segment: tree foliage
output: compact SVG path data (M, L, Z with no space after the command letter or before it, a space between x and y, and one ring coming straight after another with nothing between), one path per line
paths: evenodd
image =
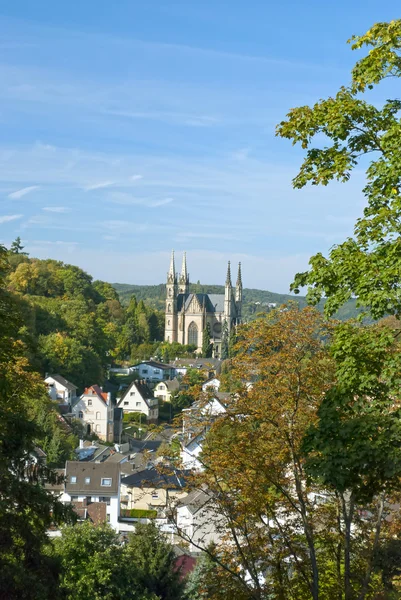
M385 79L401 76L401 19L387 23L377 23L364 35L351 37L352 50L368 48L370 52L357 62L352 72L351 84L341 88L335 96L318 102L313 107L305 106L292 109L285 120L277 127L277 135L292 140L293 144L300 144L307 152L298 174L293 181L294 188L301 188L310 183L314 185L326 185L334 179L345 183L364 156L371 157L366 170L366 184L363 190L367 205L356 223L353 236L330 250L328 258L319 253L310 258L310 271L298 273L291 288L297 293L301 286L308 286L307 300L314 304L326 295L325 312L330 316L349 299L356 296L358 306L367 307L375 319L387 314L401 315L401 289L399 285L399 274L401 270L400 246L401 218L401 123L400 118L401 102L397 97L388 99L380 107L362 98ZM321 138L327 142L322 146L317 145Z

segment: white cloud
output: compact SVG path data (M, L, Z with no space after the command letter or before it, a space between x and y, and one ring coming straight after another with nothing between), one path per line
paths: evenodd
M168 198L163 199L150 204L151 207L158 207L163 206L169 204L173 202L173 198L168 197Z
M134 175L133 175L129 178L133 181L136 181L142 179L143 177L142 175L138 174Z
M19 214L15 215L6 215L0 216L0 224L12 221L23 217L23 215Z
M41 187L36 185L34 186L29 186L18 190L9 194L8 197L14 199L19 199L28 194L40 188Z
M45 211L55 213L66 213L70 211L70 209L66 207L62 206L52 206L48 207L43 207L42 210Z
M101 189L109 187L116 184L115 183L114 181L104 181L106 182L101 182L89 185L88 185L84 187L85 191L89 191L94 190Z

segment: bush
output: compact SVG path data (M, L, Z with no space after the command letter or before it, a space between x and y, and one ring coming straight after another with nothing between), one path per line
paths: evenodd
M142 424L146 424L147 420L147 416L143 413L139 413L133 412L131 413L125 413L123 416L123 421L126 423L131 423L135 422L137 423L141 422Z
M146 510L148 509L121 509L121 515L122 517L131 518L145 518L152 519L157 518L157 510L152 509Z

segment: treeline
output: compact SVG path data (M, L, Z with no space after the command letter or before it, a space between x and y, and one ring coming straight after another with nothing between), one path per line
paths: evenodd
M253 320L260 312L268 312L270 309L268 305L272 303L277 305L286 304L290 301L298 303L299 308L307 307L307 301L304 296L284 294L280 294L264 290L244 288L243 293L243 308L242 313L244 320ZM164 311L166 295L166 289L165 284L151 285L136 285L113 283L112 285L119 295L122 305L128 305L133 294L138 299L142 300L148 305L159 311ZM335 318L342 320L356 318L362 309L356 307L356 301L353 299L345 303L336 313ZM224 286L220 285L204 285L199 282L194 284L190 284L190 293L224 294ZM325 300L322 300L317 306L318 310L322 312L324 308Z
M29 258L17 240L7 255L8 263L5 284L22 315L24 323L20 330L20 338L25 344L33 368L43 374L47 372L58 372L75 383L81 389L87 384L103 382L107 367L116 362L135 360L138 355L137 348L141 348L140 355L145 349L143 345L149 344L147 350L153 349L154 343L161 343L164 333L164 314L146 305L141 299L138 303L133 296L127 307L122 306L117 291L109 284L100 280L93 281L92 277L78 267L50 259L44 260Z

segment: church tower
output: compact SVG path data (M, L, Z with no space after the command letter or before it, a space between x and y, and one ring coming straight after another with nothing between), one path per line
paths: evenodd
M187 269L186 256L186 252L184 252L183 257L181 273L179 280L179 293L182 294L188 294L189 292L189 275Z
M243 287L242 283L241 262L239 262L238 269L238 273L235 292L236 312L237 320L237 324L241 324L242 307Z
M177 277L175 269L175 264L174 251L172 251L169 271L167 275L166 294L165 332L165 341L172 342L177 340L177 294L178 288L177 281Z
M232 316L232 310L233 292L231 278L231 274L230 261L228 261L227 275L225 284L224 307L224 319L227 323L228 330L230 331L231 327Z

